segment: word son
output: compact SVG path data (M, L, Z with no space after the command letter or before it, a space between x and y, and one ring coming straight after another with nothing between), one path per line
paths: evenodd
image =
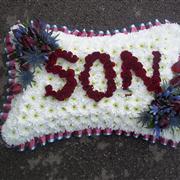
M104 96L108 98L112 96L116 89L116 85L114 79L117 76L113 68L116 64L110 60L110 56L108 54L104 53L97 52L93 52L93 53L86 56L85 59L84 70L80 73L79 78L83 88L85 90L88 97L93 99L97 102L101 100ZM148 91L158 93L160 93L162 90L160 86L160 82L161 80L159 70L159 63L161 59L161 55L159 51L152 51L153 58L153 62L152 66L153 72L152 77L148 77L146 74L146 70L144 69L142 64L138 61L137 57L133 56L130 52L126 51L122 51L120 55L122 61L122 65L121 67L122 71L120 75L122 79L122 88L126 91L131 84L132 76L132 70L138 78L139 77L144 83ZM58 49L49 56L49 59L45 67L47 72L50 73L57 74L61 78L66 78L66 83L62 89L55 91L51 85L47 85L45 88L46 92L45 96L54 96L57 100L62 101L70 97L74 90L77 85L77 82L75 78L75 74L73 69L64 70L62 66L56 64L58 58L63 58L71 63L75 63L78 61L78 57L70 52L64 51ZM89 73L91 68L93 64L98 59L103 65L105 76L107 80L107 89L104 93L94 89L92 84L91 86L89 79L90 75Z

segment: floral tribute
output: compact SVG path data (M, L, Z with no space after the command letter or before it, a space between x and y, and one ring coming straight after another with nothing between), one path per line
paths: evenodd
M136 138L140 136L144 139L154 142L158 141L165 145L169 144L174 148L180 141L180 60L179 56L180 50L180 25L168 23L162 24L156 20L155 24L149 23L147 29L143 23L138 29L133 24L129 33L125 27L121 33L118 29L111 34L110 31L104 32L85 31L81 32L77 30L70 31L65 27L50 26L38 20L34 20L27 26L17 23L11 30L5 39L6 61L8 72L8 84L0 116L1 122L1 132L2 138L8 146L15 147L22 151L28 146L32 151L38 144L44 145L48 142L52 142L64 138L68 138L72 135L80 137L84 134L88 136L101 134L110 135L114 133L117 135L124 135L128 136L132 135Z

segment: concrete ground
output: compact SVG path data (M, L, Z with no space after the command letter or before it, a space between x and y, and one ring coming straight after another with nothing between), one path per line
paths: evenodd
M7 149L2 145L0 145L0 180L24 180L28 179L39 180L82 180L111 180L115 179L120 180L180 180L180 146L176 150L157 144L151 144L140 139L135 140L132 137L128 138L123 136L119 137L115 136L107 137L100 137L90 138L84 137L80 139L74 138L56 143L47 145L46 147L38 148L32 152L26 152L22 153ZM139 0L122 1L114 0L110 1L94 0L89 0L85 1L81 0L23 0L0 0L0 32L2 35L8 31L9 27L15 23L17 19L24 21L28 19L39 18L43 19L51 23L56 23L60 25L65 25L72 29L77 28L82 29L85 27L89 29L104 30L108 29L112 30L118 28L127 27L133 23L138 24L138 23L152 21L157 18L160 20L169 19L170 21L180 23L180 0L161 0L157 1ZM0 81L2 85L0 88L2 93L3 84L5 83L5 77L1 77ZM4 70L0 68L0 77Z

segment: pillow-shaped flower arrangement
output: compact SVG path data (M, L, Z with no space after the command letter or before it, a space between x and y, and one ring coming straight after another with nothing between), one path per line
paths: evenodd
M4 60L8 68L8 83L1 114L1 133L3 141L10 147L17 147L22 151L27 147L33 150L37 144L45 145L47 142L51 142L74 136L109 135L113 133L117 135L124 135L128 136L132 135L136 138L140 136L147 140L154 142L158 141L165 145L169 144L174 148L180 140L180 62L179 58L180 48L180 25L166 21L164 25L157 21L153 24L149 22L147 26L143 24L137 28L133 25L129 31L124 28L122 32L116 30L111 34L109 30L105 33L101 31L97 33L92 30L87 32L84 30L81 32L77 30L70 31L65 27L50 26L38 20L30 22L28 28L19 22L11 28L5 39L5 56Z

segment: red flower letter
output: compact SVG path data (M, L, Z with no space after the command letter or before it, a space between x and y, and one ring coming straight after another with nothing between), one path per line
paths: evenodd
M80 80L84 90L85 90L88 96L89 97L93 99L97 102L101 100L104 97L111 97L116 89L116 85L114 81L114 79L116 76L116 74L113 68L115 64L112 61L111 63L110 57L109 55L104 53L95 52L91 54L86 56L85 60L84 71L80 73L79 80ZM90 83L89 79L90 75L89 72L91 67L93 64L98 58L103 65L105 72L105 77L107 80L107 88L106 92L100 92L96 90L95 91L92 85L90 85Z
M130 85L131 85L132 75L131 70L134 71L135 75L143 80L144 83L147 88L148 91L153 91L156 93L158 93L162 91L160 84L161 78L160 80L159 65L161 54L157 51L153 51L152 53L154 57L153 60L153 65L152 67L154 71L152 77L147 77L145 69L144 69L142 64L139 61L138 63L138 59L131 54L131 53L127 51L123 51L121 54L121 58L123 62L121 67L122 69L121 76L123 80L122 85L123 89L127 90Z
M49 56L49 59L46 65L46 69L48 73L58 74L60 78L66 78L67 81L63 88L57 91L58 92L54 91L51 85L47 85L45 88L46 92L45 96L52 96L61 101L65 100L65 99L70 97L74 90L77 84L77 82L74 76L74 70L70 69L67 70L67 71L62 68L62 66L56 65L57 59L59 58L63 58L72 63L73 63L77 62L78 58L78 57L72 54L71 52L63 51L59 49L58 49Z

